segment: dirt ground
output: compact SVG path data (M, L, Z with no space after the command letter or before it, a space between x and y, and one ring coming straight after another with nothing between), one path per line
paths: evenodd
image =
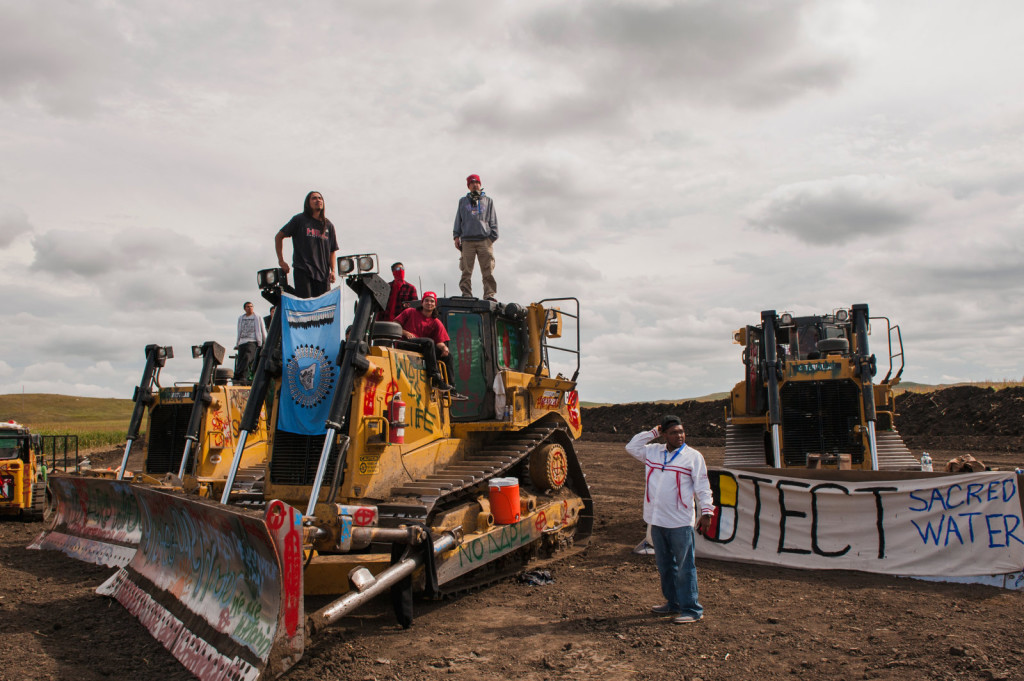
M527 587L510 578L483 590L446 601L417 603L417 618L411 630L400 629L386 607L378 606L343 621L312 644L303 660L287 677L293 681L470 679L488 681L562 679L822 679L1024 679L1024 594L979 586L944 584L849 572L810 572L698 560L703 622L677 626L649 614L648 607L661 601L653 559L631 552L646 530L641 519L642 474L638 464L624 453L620 442L581 441L578 448L593 494L598 522L588 551L551 567L554 584ZM193 678L116 602L95 595L94 590L111 571L75 561L55 552L26 550L42 523L0 522L0 681L128 679L144 681ZM1024 467L1024 453L975 453L992 467ZM713 466L722 462L723 450L694 442ZM938 464L960 452L931 452Z

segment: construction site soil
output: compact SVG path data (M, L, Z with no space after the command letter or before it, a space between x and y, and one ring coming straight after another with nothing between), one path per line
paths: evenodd
M399 627L386 606L377 604L343 621L313 642L288 679L404 680L469 679L489 681L561 679L822 679L1024 679L1024 593L974 585L950 584L843 571L806 571L698 560L701 597L707 615L699 624L677 625L649 614L649 607L661 601L653 558L631 551L643 537L641 468L621 448L630 435L653 424L665 413L676 413L685 420L690 440L713 466L723 462L724 402L675 404L636 404L583 410L587 436L577 447L593 493L597 519L594 536L587 551L549 566L554 582L532 587L511 579L444 601L418 601L416 621L408 631ZM193 678L118 604L93 592L112 570L80 563L55 552L25 550L44 524L7 521L0 530L0 681L131 679L141 681ZM928 394L904 394L898 398L899 427L916 455L926 448L938 464L968 451L990 466L1005 469L1024 466L1024 389L955 388ZM117 460L119 451L92 453L94 465Z

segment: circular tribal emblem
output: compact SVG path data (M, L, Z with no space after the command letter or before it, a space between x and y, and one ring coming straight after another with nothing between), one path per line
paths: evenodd
M320 404L332 391L334 380L334 366L321 347L310 345L298 345L287 363L286 372L289 392L294 402L301 407L312 408Z

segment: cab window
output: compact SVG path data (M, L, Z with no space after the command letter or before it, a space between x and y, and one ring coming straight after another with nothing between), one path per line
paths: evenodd
M2 437L0 440L0 460L5 460L18 458L22 448L22 443L18 438Z

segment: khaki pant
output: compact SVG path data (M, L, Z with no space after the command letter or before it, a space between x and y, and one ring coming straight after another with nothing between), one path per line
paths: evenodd
M463 239L461 252L460 269L462 274L459 285L463 296L472 296L472 285L471 280L475 264L474 259L479 259L484 291L484 298L496 298L496 282L493 276L495 261L493 253L493 243L490 239L474 240L467 240Z

